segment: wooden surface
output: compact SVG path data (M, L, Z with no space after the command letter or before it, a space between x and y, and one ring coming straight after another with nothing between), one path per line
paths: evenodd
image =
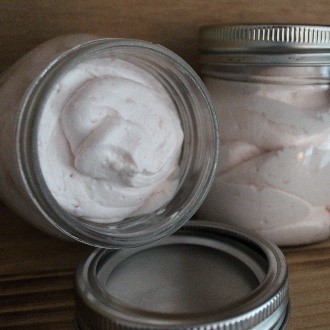
M275 0L271 1L261 0L204 0L159 1L63 0L32 1L24 0L0 0L0 72L9 66L27 51L43 41L65 33L87 32L112 37L126 37L143 39L162 44L179 54L197 69L197 32L199 27L206 24L226 23L275 22L322 24L330 24L330 0ZM0 329L73 329L73 280L74 270L79 262L91 249L82 245L60 241L47 237L23 222L13 213L0 203ZM284 249L289 264L290 288L293 308L289 329L330 329L330 241L306 247Z
M0 329L74 329L74 322L73 278L76 266L93 249L77 243L71 243L54 239L43 234L24 222L7 209L4 205L0 204L1 237L0 242ZM330 329L330 240L322 243L304 247L283 249L289 266L290 292L292 303L292 310L289 329Z

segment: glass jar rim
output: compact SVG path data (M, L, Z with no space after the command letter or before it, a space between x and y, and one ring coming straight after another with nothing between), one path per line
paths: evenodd
M24 98L22 105L22 110L18 119L16 131L17 141L16 146L19 168L25 188L34 204L45 218L53 225L67 236L90 245L111 248L126 247L147 244L173 232L183 225L192 215L205 197L211 185L217 161L218 147L218 130L212 103L209 95L200 79L190 66L177 55L164 47L140 40L103 38L81 44L62 54L52 61L32 83ZM208 113L208 118L212 126L212 131L214 150L211 151L211 156L204 171L201 186L191 200L188 207L184 210L180 210L169 219L154 227L153 231L143 236L134 234L118 235L106 233L101 230L96 231L90 223L85 223L61 209L55 199L49 191L45 183L38 163L37 142L36 136L39 106L53 83L52 79L58 75L79 58L82 62L88 55L92 56L109 50L130 48L146 52L163 60L169 61L195 85L200 93Z

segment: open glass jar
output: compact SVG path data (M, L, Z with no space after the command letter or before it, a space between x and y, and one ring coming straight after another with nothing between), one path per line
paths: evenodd
M213 100L219 120L221 147L221 163L213 186L199 213L201 218L234 224L257 231L278 244L285 245L305 244L322 240L330 237L330 27L289 25L236 25L232 26L215 26L202 29L200 42L201 56L201 73Z
M54 39L36 48L20 60L1 77L0 94L2 102L0 108L1 135L0 158L0 193L2 200L33 224L46 232L75 239L91 245L110 248L127 247L147 244L172 233L184 224L195 212L208 192L215 170L217 160L218 140L217 126L209 96L203 84L191 67L175 54L163 47L142 41L121 39L98 39L94 36L86 35L74 35ZM45 119L45 109L51 105L60 97L59 86L63 79L80 65L108 58L126 61L123 70L129 72L131 65L143 72L160 87L175 108L184 136L177 166L170 175L178 182L170 197L149 212L131 216L115 221L94 221L68 211L63 208L50 190L41 165L40 145L44 143L43 138L48 134L47 129L51 132L52 124L57 119L50 116ZM59 150L50 153L50 163L53 167L55 181L62 177L57 171ZM66 79L73 84L84 74L78 72L76 76ZM62 191L64 199L70 197L65 186ZM122 159L127 160L130 156L123 153ZM72 156L65 156L70 164ZM90 75L94 77L98 75L93 71ZM143 100L145 95L141 94L138 98ZM85 159L90 160L91 156L86 154ZM46 134L40 135L41 129ZM97 177L99 183L103 179Z

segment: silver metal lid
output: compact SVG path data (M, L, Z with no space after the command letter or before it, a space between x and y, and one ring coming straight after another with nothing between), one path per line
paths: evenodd
M173 235L153 244L137 248L117 250L95 250L79 268L76 277L76 312L78 328L83 329L209 329L219 330L252 329L285 329L288 320L289 298L286 260L280 250L274 245L253 234L235 230L230 227L201 222L192 221Z
M204 54L222 54L221 60L225 62L267 63L267 60L277 63L318 64L329 63L330 59L330 26L295 25L275 24L256 24L254 25L225 25L211 26L203 27L200 31L200 51ZM231 54L230 58L227 54Z

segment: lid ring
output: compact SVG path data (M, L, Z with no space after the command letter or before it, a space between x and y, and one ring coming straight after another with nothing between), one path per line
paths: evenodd
M193 221L170 237L148 246L134 249L111 251L96 250L78 270L76 279L77 295L77 322L82 325L83 329L138 329L217 329L221 330L246 329L256 325L283 322L288 311L288 291L287 270L285 260L279 249L270 243L258 238L254 235L238 232L228 227L221 227ZM172 246L185 246L191 237L191 247L199 245L203 249L206 245L202 244L203 240L218 240L225 244L222 248L216 247L214 251L218 250L220 254L228 254L236 263L238 259L226 247L232 248L232 244L236 241L240 249L244 247L247 258L241 263L250 268L246 274L253 273L255 268L249 260L249 254L265 271L265 276L257 288L252 290L248 296L244 296L238 303L228 304L217 309L217 301L214 310L200 311L193 313L174 313L150 308L142 309L143 305L134 305L131 301L121 300L105 290L104 282L114 274L118 273L122 264L129 264L135 259L139 260L137 256L148 251L157 254L160 250L173 252ZM129 269L133 277L132 271L137 264L133 262L134 268L126 268L126 276ZM264 267L264 262L267 258L268 267ZM208 256L208 251L204 256Z
M201 28L199 39L199 49L205 58L202 57L202 63L214 63L215 61L219 63L238 64L252 63L259 64L287 64L301 65L316 64L321 65L330 62L330 26L299 25L287 24L252 24L250 25L222 25L208 26ZM213 55L218 57L212 59Z

